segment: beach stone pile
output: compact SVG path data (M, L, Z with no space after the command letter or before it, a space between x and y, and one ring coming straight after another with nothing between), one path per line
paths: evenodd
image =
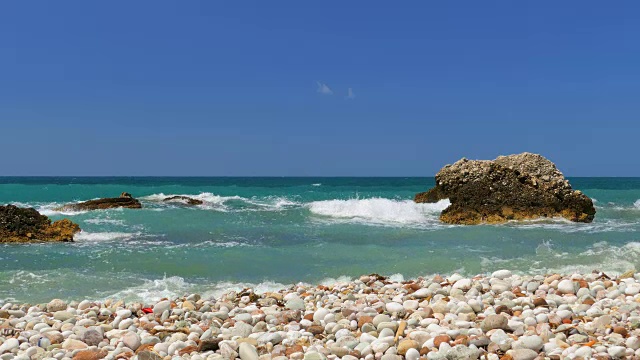
M354 281L325 286L297 285L275 292L257 294L250 289L231 291L219 298L203 298L195 294L175 299L165 299L149 304L107 300L103 302L53 300L45 304L5 304L0 310L0 360L55 359L130 359L149 360L170 359L315 360L328 359L407 360L428 359L432 360L497 359L525 360L544 359L639 359L640 352L640 278L630 272L613 279L602 273L563 275L556 274L519 276L503 269L487 276L464 277L458 274L396 282L375 274L363 276Z
M440 218L444 222L454 224L500 223L512 220L529 220L527 219L562 217L575 222L593 222L596 211L591 199L578 190L573 190L569 182L551 161L538 154L523 153L518 155L501 156L493 160L469 160L464 158L451 165L447 165L438 172L435 177L436 186L428 191L416 194L414 201L420 203L431 203L448 198L452 204L442 212Z
M81 230L78 225L67 219L60 220L53 222L46 216L41 214L36 210L32 208L22 208L12 205L0 206L0 243L23 243L40 241L63 242L73 241L73 236Z

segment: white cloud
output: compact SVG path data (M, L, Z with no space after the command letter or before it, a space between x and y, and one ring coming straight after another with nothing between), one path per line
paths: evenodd
M355 95L352 88L348 88L348 92L346 97L344 98L347 99L354 99L355 97Z
M333 91L328 87L328 85L319 81L317 81L317 87L318 85L317 92L324 95L333 95Z

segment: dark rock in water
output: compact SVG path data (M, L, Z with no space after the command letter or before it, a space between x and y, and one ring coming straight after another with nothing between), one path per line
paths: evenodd
M7 205L5 206L0 206L0 243L13 242L19 243L40 241L65 242L73 241L74 234L80 231L79 226L67 219L60 220L52 223L48 217L41 214L33 208L20 208L13 205Z
M166 202L176 202L188 205L202 205L204 201L185 196L172 196L170 197L165 198L161 201Z
M440 219L445 223L461 224L498 223L510 220L521 220L545 217L562 217L575 222L592 222L596 213L592 200L581 192L572 189L570 184L552 162L538 154L523 153L517 155L501 156L494 160L468 160L464 158L453 164L443 167L435 177L436 186L428 191L416 195L414 201L419 202L435 202L448 198L452 204L441 213Z
M117 198L105 198L87 201L74 204L68 204L62 207L61 210L74 211L79 211L103 209L120 208L138 209L143 207L137 199L133 198L131 194L124 192Z

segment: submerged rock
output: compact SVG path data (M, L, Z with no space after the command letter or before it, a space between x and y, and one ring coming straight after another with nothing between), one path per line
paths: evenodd
M173 196L165 198L161 201L166 202L174 202L189 205L202 205L203 201L198 199L192 198L191 197L178 195L179 196Z
M448 198L452 204L441 213L440 219L445 223L462 224L497 223L513 220L560 217L576 222L592 222L596 211L591 199L578 190L573 190L570 184L552 162L538 154L523 153L518 155L501 156L494 160L470 160L463 158L452 165L448 165L441 169L435 177L436 186L428 191L416 195L414 201L420 203L436 202Z
M15 242L21 243L25 242L48 241L68 242L73 240L74 234L80 231L79 226L67 219L59 220L52 223L48 217L41 214L33 208L22 208L12 205L0 206L0 243Z
M72 211L80 211L104 209L119 208L123 208L138 209L143 207L137 199L133 198L131 194L124 192L117 198L105 198L87 201L74 204L68 204L62 207L61 210Z

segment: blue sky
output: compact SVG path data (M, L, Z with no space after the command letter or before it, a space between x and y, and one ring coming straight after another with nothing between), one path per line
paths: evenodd
M524 151L539 152L554 161L569 176L640 176L640 96L640 3L632 1L449 2L293 1L196 1L34 2L17 1L0 3L0 175L100 175L431 176L441 167L462 157L483 158Z

